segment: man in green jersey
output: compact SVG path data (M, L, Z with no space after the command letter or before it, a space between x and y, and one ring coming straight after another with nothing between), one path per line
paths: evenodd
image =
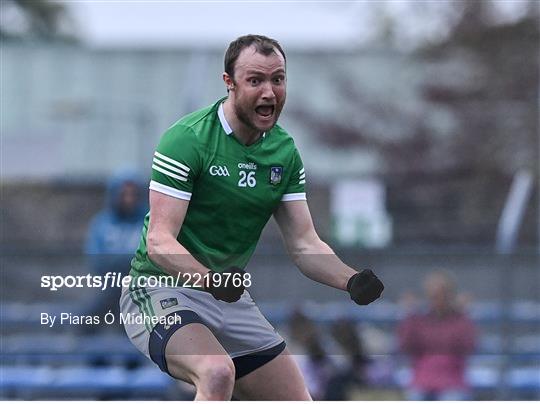
M382 293L383 283L369 270L358 272L341 262L328 245L320 240L314 228L305 195L306 172L292 138L276 124L286 99L286 61L284 52L277 41L260 35L247 35L234 40L226 51L223 78L229 95L214 104L184 117L168 129L161 140L154 155L150 188L150 212L146 218L140 244L132 263L133 286L123 289L121 304L127 334L135 345L164 371L197 387L196 399L227 400L233 396L245 400L310 400L302 375L279 335L261 314L246 288L250 286L251 279L244 269L255 248L263 228L272 214L279 225L288 252L302 273L313 280L348 292L356 303L364 305L376 300ZM150 278L163 279L183 279L171 287L150 284ZM144 315L144 322L129 321L129 315Z

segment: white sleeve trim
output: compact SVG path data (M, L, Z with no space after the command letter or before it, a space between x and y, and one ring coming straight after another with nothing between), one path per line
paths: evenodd
M285 202L288 201L307 200L306 195L306 193L290 193L288 194L284 194L281 199L281 201Z
M189 201L191 199L192 193L181 191L177 189L164 185L156 181L151 180L149 187L149 189L159 192L166 195L174 197L178 199L187 200Z

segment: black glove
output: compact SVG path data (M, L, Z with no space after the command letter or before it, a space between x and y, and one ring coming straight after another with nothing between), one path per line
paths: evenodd
M220 273L211 270L207 275L207 279L205 281L206 290L213 295L215 299L224 301L230 303L238 301L242 295L245 289L244 284L244 277L245 271L236 267L232 267Z
M383 283L380 280L370 269L365 269L350 278L347 284L347 290L354 302L360 305L366 305L374 301L380 297L384 287Z

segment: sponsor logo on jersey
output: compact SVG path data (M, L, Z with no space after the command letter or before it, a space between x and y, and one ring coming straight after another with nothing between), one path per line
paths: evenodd
M178 302L176 298L169 298L161 300L160 301L161 306L164 310L165 309L178 305Z
M279 166L272 166L270 170L270 182L272 185L276 185L280 183L282 179L283 167Z
M212 176L230 176L230 174L226 166L218 166L214 165L210 167L209 172Z
M241 169L253 170L257 170L257 166L255 163L251 162L249 163L238 163L238 168Z

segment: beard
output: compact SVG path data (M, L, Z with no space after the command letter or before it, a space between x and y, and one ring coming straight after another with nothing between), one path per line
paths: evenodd
M261 127L257 126L253 117L257 115L254 109L250 109L245 107L242 103L237 100L234 105L236 115L239 121L251 130L258 131L262 132L271 130L276 124L282 110L284 104L276 104L274 107L274 117L272 125L269 127Z

